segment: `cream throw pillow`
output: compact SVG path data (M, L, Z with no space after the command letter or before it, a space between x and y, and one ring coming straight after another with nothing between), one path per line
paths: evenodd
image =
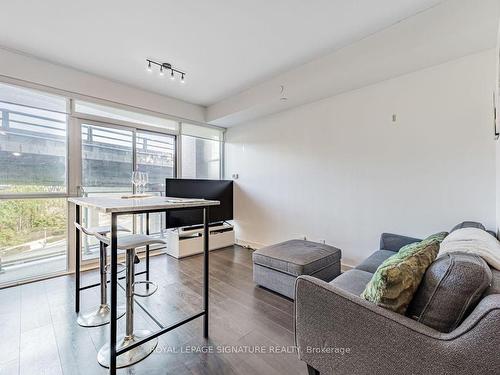
M484 259L490 266L500 271L500 242L494 237L486 231L476 228L463 228L454 231L445 238L441 244L438 257L444 254L454 252L460 252L477 255Z

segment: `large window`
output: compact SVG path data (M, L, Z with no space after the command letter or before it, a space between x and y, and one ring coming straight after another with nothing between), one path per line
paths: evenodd
M66 193L66 131L67 123L66 104L65 99L7 85L0 84L0 108L1 116L0 139L0 194L11 193Z
M67 192L67 142L66 138L67 120L67 102L64 98L0 83L0 111L1 115L0 138L0 283L66 270L66 252L67 206L65 198L50 198L57 196L65 197Z
M68 244L68 232L73 230L67 198L78 193L88 196L106 195L119 197L133 192L131 174L133 170L147 172L149 177L145 192L161 196L165 190L165 178L173 177L221 179L223 133L221 128L186 123L157 114L125 106L108 106L0 82L0 285L56 274L68 269ZM145 232L145 215L135 217L120 217L120 224L138 233ZM109 224L109 217L90 210L82 210L84 224L89 226ZM164 214L150 214L150 232L154 235L163 236ZM95 256L98 245L94 239L83 236L82 256L84 260Z
M182 125L182 178L188 178L211 179L221 179L221 175L222 133L219 129L203 127L201 126L184 123Z
M170 135L163 134L144 131L137 131L136 136L136 170L148 173L149 181L146 187L146 191L150 192L165 193L165 178L170 178L175 176L175 165L176 157L175 137Z
M82 185L86 193L131 192L131 173L133 169L133 152L134 148L133 143L134 134L132 130L93 125L88 123L82 123L81 127L82 135Z
M89 196L100 196L104 195L119 197L133 192L131 177L132 171L136 170L148 173L149 181L146 187L146 193L161 195L165 192L165 179L175 176L176 137L168 134L109 124L95 124L89 121L81 120L82 155L82 184L84 195ZM83 209L83 218L85 226L109 225L109 215L100 214L94 210ZM143 215L137 215L135 224L131 216L119 217L120 225L138 233L145 233L145 221ZM83 259L90 259L98 256L98 244L96 240L85 236L83 243L82 254ZM164 214L150 214L150 234L163 235L162 231L164 220Z

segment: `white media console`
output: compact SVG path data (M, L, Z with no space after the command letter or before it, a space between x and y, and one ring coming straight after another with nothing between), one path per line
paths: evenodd
M181 258L203 252L203 226L196 226L194 227L185 227L168 229L166 239L167 237L167 254L177 258ZM228 223L224 223L218 225L210 226L209 230L210 234L209 241L209 249L213 250L233 245L235 241L234 229L233 226Z

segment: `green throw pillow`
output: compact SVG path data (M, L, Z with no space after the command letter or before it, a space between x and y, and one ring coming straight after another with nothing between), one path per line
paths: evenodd
M434 238L428 239L411 244L404 247L400 251L384 261L378 268L367 285L361 296L361 297L382 307L399 313L404 314L416 291L427 269L437 256L439 249L439 239Z
M439 232L429 236L424 240L430 240L435 239L440 243L444 240L446 236L448 236L449 233L444 231L443 232Z
M440 232L429 236L423 240L419 242L415 242L404 246L399 250L397 254L398 254L400 258L412 254L420 249L423 243L429 243L433 241L437 241L439 245L449 233L447 232Z

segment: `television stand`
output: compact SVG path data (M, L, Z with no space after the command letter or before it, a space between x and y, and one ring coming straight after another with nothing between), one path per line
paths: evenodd
M196 225L183 227L179 228L182 231L187 231L201 229L203 228L203 224L199 224L201 225ZM224 222L220 221L222 222L217 222L211 223L210 222L209 227L220 226L224 224Z
M167 254L177 258L181 258L197 254L203 253L203 226L195 226L167 229L166 235L167 243L166 250ZM209 230L210 235L209 242L209 249L213 250L233 245L235 241L234 229L233 226L226 222L210 223Z

